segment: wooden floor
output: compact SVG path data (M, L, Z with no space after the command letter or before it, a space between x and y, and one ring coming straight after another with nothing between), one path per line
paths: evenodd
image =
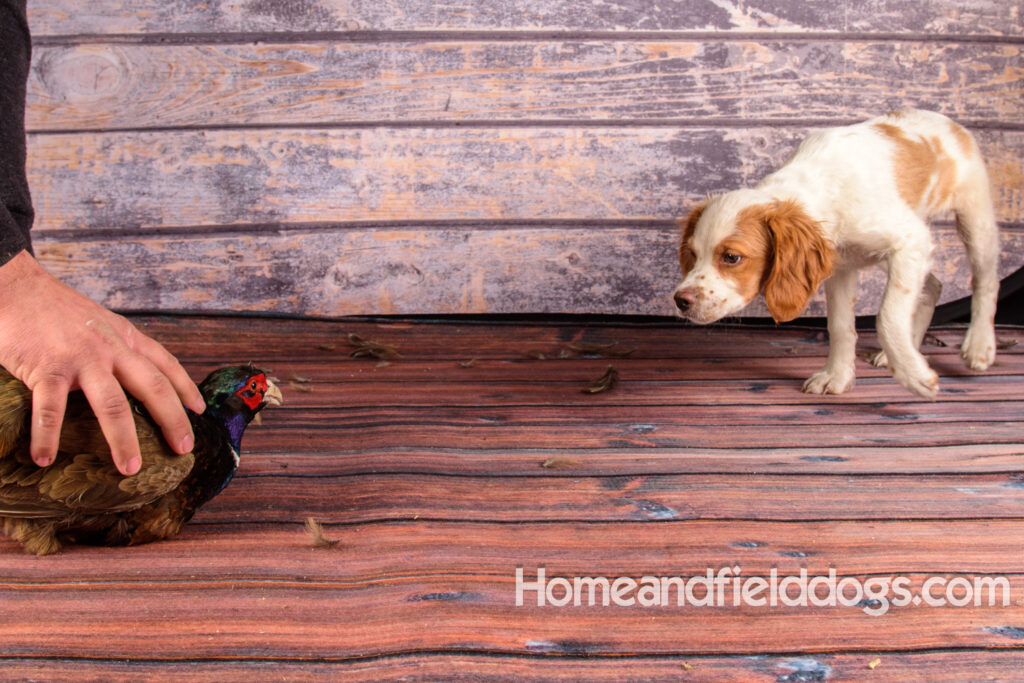
M167 680L168 673L200 681L292 680L316 677L446 679L501 678L792 681L1020 680L1024 650L1024 345L1008 347L985 375L966 372L957 355L961 329L936 330L925 351L943 378L938 402L920 402L862 360L856 388L844 397L811 397L798 391L802 380L819 366L828 346L821 331L792 328L686 327L671 323L315 322L252 318L139 318L138 323L167 345L197 378L216 365L253 360L279 378L287 402L247 432L239 475L175 540L129 549L73 548L49 558L26 557L12 541L0 542L0 678ZM916 592L929 577L1007 576L1011 590L1007 606L892 607L881 617L865 614L870 602L847 607L539 606L515 606L515 568L552 577L694 576L734 565L747 577L800 574L865 578L905 576ZM395 345L402 356L389 362L350 357L349 333ZM611 392L584 393L610 364L621 376ZM303 524L312 516L337 547L315 548ZM581 344L616 344L608 353L633 349L626 357L602 358ZM1010 346L1024 331L1002 327L999 337ZM875 335L864 333L861 351L871 351Z

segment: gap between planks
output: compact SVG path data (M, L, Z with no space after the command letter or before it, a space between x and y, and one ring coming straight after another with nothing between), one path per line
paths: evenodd
M674 30L657 31L575 30L455 30L304 31L200 32L90 33L62 35L41 33L33 34L32 43L40 47L60 47L111 43L168 46L209 44L214 45L242 45L312 43L346 43L489 42L514 43L545 41L612 41L707 42L879 42L939 44L1024 44L1024 38L1016 35L995 35L960 33L889 32L761 31L728 31Z

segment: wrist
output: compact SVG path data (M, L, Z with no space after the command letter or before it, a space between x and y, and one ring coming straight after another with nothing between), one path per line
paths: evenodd
M0 286L9 284L17 280L21 280L27 276L46 272L36 259L26 248L13 255L6 263L0 264Z
M30 292L35 287L39 277L46 277L48 274L30 253L23 250L17 254L0 267L0 313L25 293Z

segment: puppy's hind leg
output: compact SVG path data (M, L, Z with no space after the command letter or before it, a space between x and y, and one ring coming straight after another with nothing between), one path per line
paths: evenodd
M927 277L913 317L913 331L916 348L920 349L933 316L935 307L942 290L942 283L930 272ZM870 357L869 361L876 367L888 367L888 361L885 351L879 351Z

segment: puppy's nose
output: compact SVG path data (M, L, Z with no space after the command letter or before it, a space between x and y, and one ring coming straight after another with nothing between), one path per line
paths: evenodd
M684 313L688 311L696 301L695 293L691 290L679 290L674 293L674 300L679 311Z

